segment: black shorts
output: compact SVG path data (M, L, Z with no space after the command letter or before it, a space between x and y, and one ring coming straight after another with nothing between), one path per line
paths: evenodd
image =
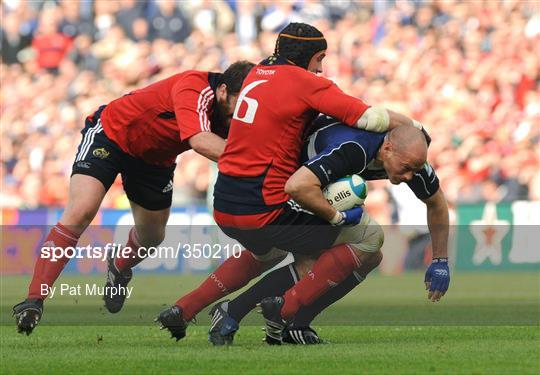
M323 219L302 209L298 204L293 201L288 201L284 207L284 211L271 223L261 228L248 230L230 227L220 226L223 232L228 236L238 241L247 249L257 255L264 255L274 247L293 253L309 255L315 255L324 250L331 248L340 232L341 228L332 225Z
M86 118L85 128L82 130L83 138L78 148L71 175L80 174L91 176L101 181L107 191L113 183L119 173L121 174L123 186L129 200L149 210L162 210L170 207L172 202L173 177L176 164L166 167L151 165L122 151L118 145L107 137L103 130L100 119L101 112L106 106L101 106L92 119Z

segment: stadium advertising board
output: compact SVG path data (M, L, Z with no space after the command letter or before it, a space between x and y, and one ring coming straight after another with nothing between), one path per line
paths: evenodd
M533 202L517 201L519 202L497 204L492 203L465 205L458 206L458 223L456 237L456 269L470 270L477 269L489 270L514 269L537 269L540 265L540 248L534 238L538 239L538 226L540 222L540 202Z
M458 224L456 228L453 252L456 270L535 270L540 266L540 250L534 246L535 229L540 221L540 202L519 201L515 203L459 205L457 211ZM137 267L140 271L151 273L190 273L205 272L239 250L239 245L227 237L213 225L211 216L205 206L189 206L173 209L169 222L166 238L155 257L151 257ZM54 209L36 210L3 210L3 261L0 269L3 274L30 274L41 246L50 226L57 222L62 210ZM131 213L127 210L104 209L100 212L90 228L81 238L80 247L85 249L90 245L97 253L92 257L79 253L67 264L65 272L88 274L106 272L106 265L101 256L108 245L123 244L133 221ZM404 257L393 254L391 248L387 253L386 263L382 273L389 274L401 273L404 267L394 267L397 271L388 271L388 262L393 263ZM387 244L399 242L400 237L392 236L393 231L387 230Z

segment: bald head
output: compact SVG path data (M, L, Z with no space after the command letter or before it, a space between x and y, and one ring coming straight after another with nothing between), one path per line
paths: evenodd
M379 152L379 156L382 162L391 182L395 184L411 180L415 172L419 170L427 160L427 143L423 133L415 127L403 125L389 131Z
M388 133L388 141L392 144L394 153L405 160L422 164L427 160L427 150L428 146L424 134L416 128L412 126L399 126Z

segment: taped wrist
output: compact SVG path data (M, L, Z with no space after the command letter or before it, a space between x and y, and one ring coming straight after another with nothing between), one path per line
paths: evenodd
M331 224L335 226L340 225L342 224L344 220L344 216L343 215L340 211L336 211L336 213L333 218L329 221L330 223Z
M367 109L362 115L357 122L356 126L361 129L369 131L378 132L384 132L388 130L389 126L390 119L388 111L384 107L374 106Z

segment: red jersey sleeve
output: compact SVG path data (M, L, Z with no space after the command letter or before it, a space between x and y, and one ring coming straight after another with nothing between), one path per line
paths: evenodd
M207 82L206 86L200 87L201 83L197 81L188 79L184 79L175 84L172 89L171 93L173 101L175 116L179 127L181 140L184 141L196 134L205 131L211 131L210 126L210 116L209 112L213 105L214 95L213 91Z
M370 106L365 103L361 100L346 94L334 83L331 80L308 73L312 77L307 77L307 81L305 87L307 87L305 99L309 106L324 114L331 116L350 126L354 126L361 116Z

